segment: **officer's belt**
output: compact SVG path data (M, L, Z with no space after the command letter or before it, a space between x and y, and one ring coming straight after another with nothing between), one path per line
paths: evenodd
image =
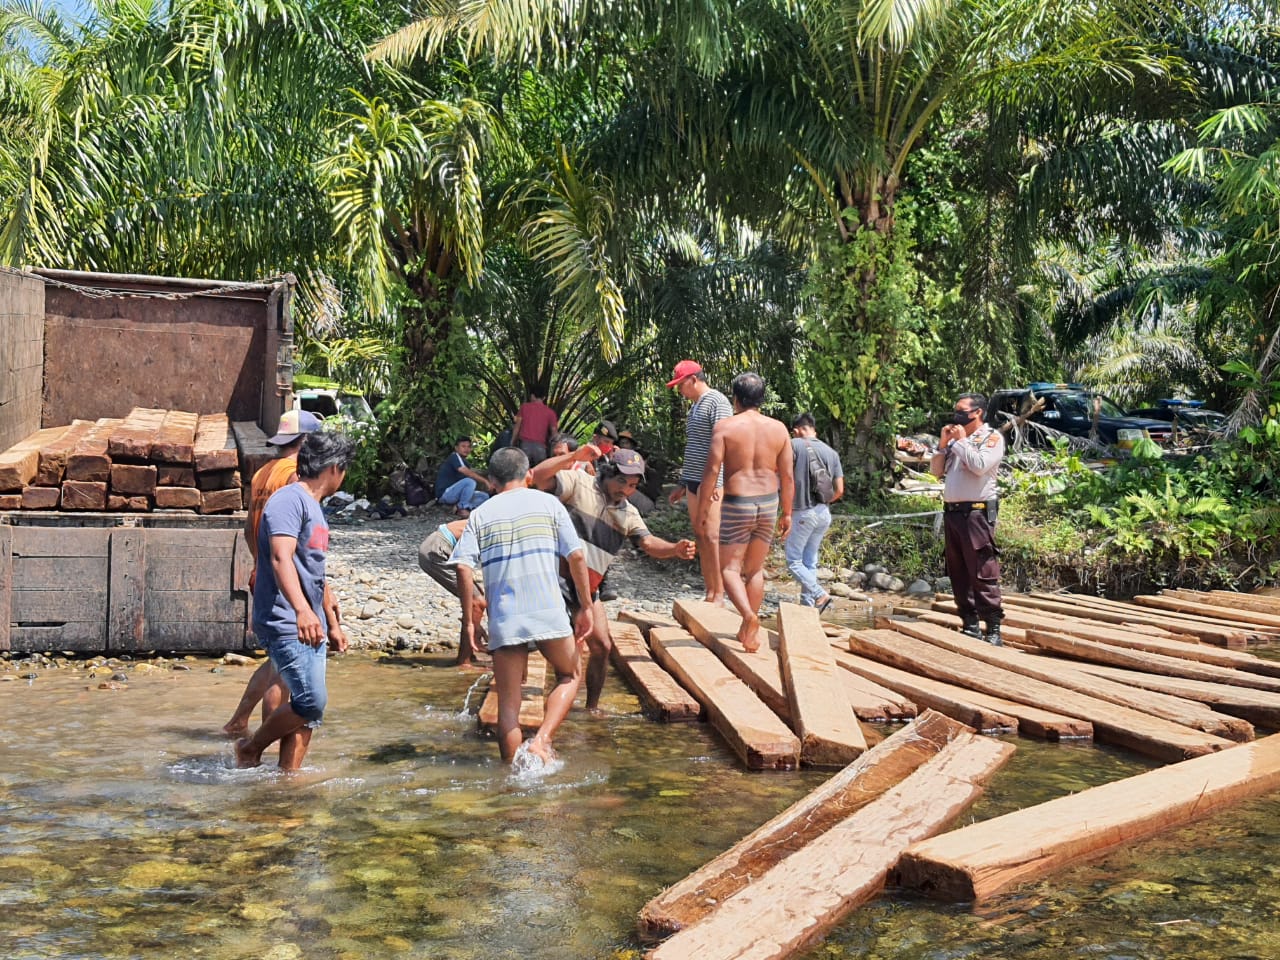
M968 513L974 511L984 511L988 509L989 504L993 504L993 501L959 501L957 502L944 502L944 511L947 513Z

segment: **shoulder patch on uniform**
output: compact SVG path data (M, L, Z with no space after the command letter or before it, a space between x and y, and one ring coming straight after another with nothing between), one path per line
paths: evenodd
M998 445L1000 437L998 433L993 432L986 441L985 446L988 447L994 447Z

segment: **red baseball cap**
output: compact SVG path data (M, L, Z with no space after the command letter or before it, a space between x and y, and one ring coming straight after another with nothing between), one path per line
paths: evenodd
M682 360L676 364L673 373L673 379L665 385L669 388L673 388L683 381L694 375L702 373L703 369L701 365L695 361L691 360Z

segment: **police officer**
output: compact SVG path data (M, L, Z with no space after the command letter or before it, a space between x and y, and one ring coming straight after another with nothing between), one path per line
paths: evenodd
M937 451L931 456L930 473L944 480L944 523L946 568L952 582L954 599L962 620L962 633L1001 646L1000 628L1002 617L998 551L994 541L997 501L997 471L1006 451L1003 434L983 421L988 401L982 394L961 394L954 407L954 422L943 427ZM980 619L986 623L985 636L979 628Z

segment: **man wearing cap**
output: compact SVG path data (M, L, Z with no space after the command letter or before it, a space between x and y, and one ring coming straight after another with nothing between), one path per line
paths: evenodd
M691 403L687 421L687 432L683 463L678 485L668 499L674 504L687 494L690 519L697 543L701 570L705 587L705 600L718 604L723 602L724 592L717 539L714 534L709 537L702 534L703 528L718 529L720 517L720 502L711 496L713 490L702 490L703 474L715 425L733 415L733 409L725 395L710 387L700 364L692 360L682 360L675 366L672 379L666 384ZM716 488L724 482L721 473L717 477Z
M979 393L962 394L955 403L952 423L942 428L938 450L931 456L930 473L944 480L944 541L946 570L952 582L952 591L965 635L1001 646L1002 601L998 552L994 539L998 470L1005 453L1004 434L983 421L988 401ZM986 621L985 635L980 628L979 619Z
M258 535L263 511L272 494L297 480L297 455L305 435L321 430L321 421L307 410L290 409L281 416L276 433L267 442L276 448L276 458L261 467L251 479L249 507L246 516L244 534L254 564L248 580L251 594L256 583ZM233 715L223 728L228 735L239 736L247 735L249 719L260 700L264 705L264 717L277 707L287 693L268 658L253 674ZM328 623L340 625L340 615L336 601L326 582L324 602Z
M608 657L612 643L606 610L598 595L598 588L614 558L627 540L655 559L692 559L696 553L695 542L686 539L673 543L652 535L638 512L627 499L636 489L646 469L643 459L636 451L617 448L609 458L603 458L600 449L593 444L585 444L575 452L543 461L532 472L533 484L539 488L554 493L567 508L585 549L591 598L578 597L574 589L569 597L571 605L591 604L593 628L587 637L590 657L586 673L587 709L599 713L599 701L606 677ZM595 477L571 469L573 463L596 461Z

